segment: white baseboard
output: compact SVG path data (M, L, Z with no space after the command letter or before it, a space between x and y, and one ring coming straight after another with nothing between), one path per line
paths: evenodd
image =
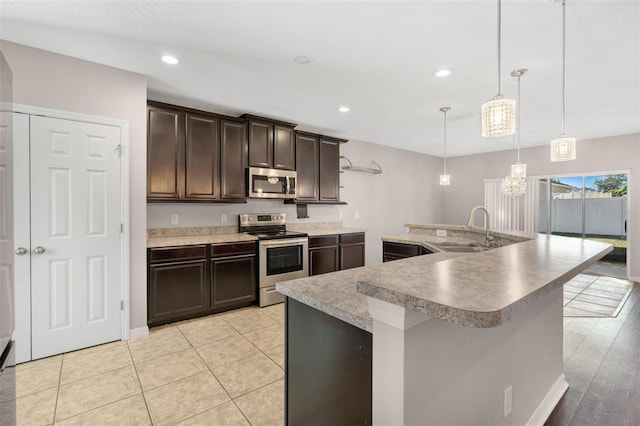
M129 338L131 339L140 337L144 337L149 335L149 328L146 326L138 328L132 329L131 328Z
M553 385L541 402L527 423L527 426L542 426L546 421L562 397L569 387L569 386L565 379L564 373L562 373Z

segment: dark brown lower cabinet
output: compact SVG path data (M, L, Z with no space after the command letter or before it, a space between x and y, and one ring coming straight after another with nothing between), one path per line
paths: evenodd
M163 248L149 250L148 305L148 324L152 326L202 315L206 311L208 303L207 267L206 246L192 246L187 247L167 249Z
M346 234L309 237L309 261L310 275L316 275L364 266L365 262L365 233L355 233L353 234Z
M256 262L255 243L242 243L231 245L224 245L227 247L212 246L211 275L211 306L213 310L218 311L224 308L237 307L250 304L256 300ZM224 253L216 253L219 248Z
M365 262L365 233L356 233L354 234L341 234L339 239L340 259L340 270L344 270L364 266Z
M339 248L338 235L330 235L326 236L309 237L309 275L318 275L339 270Z
M383 244L383 262L386 262L405 258L423 255L433 253L433 252L421 246L410 244L404 244L384 241Z
M256 242L251 242L160 248L148 249L148 326L155 326L172 322L206 315L252 304L256 299L257 284L256 277Z
M285 304L286 317L285 350L286 373L285 378L285 425L321 426L332 425L372 425L372 334L288 297Z

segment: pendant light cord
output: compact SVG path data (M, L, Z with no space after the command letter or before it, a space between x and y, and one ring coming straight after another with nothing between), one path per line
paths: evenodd
M566 1L562 0L562 58L562 67L561 90L562 94L561 99L561 136L565 136L565 127L564 123L565 109L565 52L566 38L565 34L566 18L565 11Z
M497 96L501 95L501 83L500 79L501 63L501 0L498 0L498 5L497 12L498 16L497 37Z
M444 115L444 120L443 124L444 132L443 130L444 138L444 147L443 170L445 171L442 173L446 175L446 167L447 153L446 149L447 135L447 125L446 127L447 121L447 113L451 108L447 106L444 106L439 109Z
M444 112L444 173L442 173L446 175L446 163L447 157L446 144L447 136L446 129L447 131L446 121L447 111L446 109L442 112Z
M517 77L517 103L518 107L517 116L517 130L516 128L517 134L517 163L520 163L520 147L521 125L520 123L521 119L521 113L520 90L520 80L522 73L519 73Z

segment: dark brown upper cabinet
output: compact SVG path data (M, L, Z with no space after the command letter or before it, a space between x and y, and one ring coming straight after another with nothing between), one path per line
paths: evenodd
M222 120L221 156L222 157L221 168L221 199L231 199L244 200L246 196L245 192L245 170L247 166L246 145L246 123L226 120Z
M319 138L314 135L309 135L298 132L296 135L296 154L297 176L296 199L302 201L319 201Z
M186 122L185 161L185 183L186 187L185 198L216 200L219 196L219 130L219 119L186 113Z
M296 203L310 203L343 204L340 200L340 171L339 167L340 155L340 144L346 142L346 140L328 137L320 135L297 131L296 136L296 151L297 189Z
M163 201L200 202L204 201L223 202L245 202L245 181L247 133L245 120L226 117L181 107L154 102L150 102L148 108L147 187L147 201Z
M319 201L340 201L340 193L339 146L340 142L338 140L321 137L319 145L319 162L320 166L319 175Z
M184 163L183 159L184 143L184 113L159 107L149 106L148 111L148 126L147 133L148 137L147 156L147 197L157 199L178 199L184 196Z
M248 120L249 131L248 140L248 160L249 166L255 167L270 168L288 170L295 170L296 164L294 130L295 124L270 120L246 114L242 116Z

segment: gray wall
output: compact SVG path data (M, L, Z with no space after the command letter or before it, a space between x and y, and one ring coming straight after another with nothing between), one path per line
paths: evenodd
M366 264L381 263L382 244L380 240L381 236L405 233L404 223L435 223L443 221L441 207L442 190L438 183L438 177L442 163L438 158L370 143L351 141L341 146L341 154L347 156L356 166L368 166L372 159L381 165L384 173L376 175L348 172L341 174L341 197L348 205L308 205L309 219L296 219L296 208L292 205L285 205L282 201L264 200L249 200L247 204L187 204L151 203L147 205L147 227L158 228L221 225L221 214L227 214L229 225L237 225L238 213L253 212L286 212L289 222L317 222L342 221L345 227L366 228ZM179 214L179 225L170 225L170 214ZM359 219L354 219L355 213L359 213Z
M13 71L14 83L14 103L124 120L129 122L130 166L130 239L130 286L131 320L130 325L132 329L146 327L146 77L141 75L1 40L0 47Z
M579 140L577 144L577 159L569 162L549 162L550 151L548 145L529 148L521 150L521 160L527 164L527 176L577 175L626 170L630 170L629 183L628 261L631 267L630 276L636 279L640 276L640 195L640 133L607 138L587 140ZM505 176L515 158L514 152L511 150L499 152L451 158L448 162L448 169L452 176L452 183L444 197L444 220L450 224L465 224L470 211L475 205L482 205L484 201L484 178L497 178Z

